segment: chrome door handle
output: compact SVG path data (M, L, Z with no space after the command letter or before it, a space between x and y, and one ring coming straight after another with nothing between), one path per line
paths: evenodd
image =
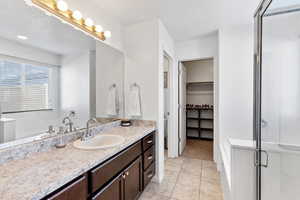
M268 168L269 164L269 155L267 151L266 150L262 150L256 149L255 152L255 157L254 155L255 161L255 166L260 166L266 168ZM260 153L264 153L266 155L266 159L265 164L259 163L259 161L257 159L257 154Z
M260 151L263 152L266 156L266 160L265 164L261 164L262 167L268 168L269 162L269 155L267 151L263 150Z

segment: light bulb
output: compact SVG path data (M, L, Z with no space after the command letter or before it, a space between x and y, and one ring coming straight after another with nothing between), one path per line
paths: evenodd
M77 20L81 20L82 19L82 15L80 11L77 10L73 12L72 17Z
M105 31L104 34L105 38L111 38L111 36L112 36L110 31Z
M100 25L96 25L95 28L96 32L100 33L103 32L103 27Z
M17 38L21 40L27 40L29 38L27 37L22 35L18 35Z
M92 19L88 18L84 20L86 21L84 22L86 26L91 27L95 24L94 23Z
M57 7L59 10L64 12L68 10L68 5L65 1L61 0L60 0L58 1L57 2Z

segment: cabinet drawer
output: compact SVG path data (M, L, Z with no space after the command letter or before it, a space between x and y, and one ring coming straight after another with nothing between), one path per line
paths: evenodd
M143 155L143 169L145 170L154 162L155 158L155 146L153 146L149 148Z
M144 172L143 185L144 190L148 184L154 176L155 174L155 162L153 162L149 168L145 171Z
M82 176L82 177L78 179L72 183L56 193L45 199L50 200L85 200L87 199L88 191L87 178L86 176Z
M138 142L120 154L108 161L96 168L90 171L91 183L91 191L94 192L101 188L102 187L110 180L118 174L129 164L142 153L141 146L141 142Z
M156 132L153 132L151 133L147 136L144 138L143 139L143 151L145 151L154 144L155 144L155 137L154 133Z

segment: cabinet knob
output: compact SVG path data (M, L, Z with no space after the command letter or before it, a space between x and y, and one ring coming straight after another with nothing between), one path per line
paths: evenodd
M147 141L148 144L150 144L154 141L152 140Z
M122 175L122 178L125 179L126 179L126 175Z
M147 176L148 178L152 178L153 174L151 171Z
M129 172L128 171L125 173L127 177L128 175L129 177Z
M148 160L152 160L153 158L153 156L149 156L148 159Z

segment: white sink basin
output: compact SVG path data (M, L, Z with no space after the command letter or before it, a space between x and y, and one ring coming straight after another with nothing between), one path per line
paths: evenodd
M84 141L78 140L73 143L73 145L75 148L87 150L91 150L104 149L118 146L125 142L125 140L122 136L114 135L98 135L93 138L89 139L90 140Z

